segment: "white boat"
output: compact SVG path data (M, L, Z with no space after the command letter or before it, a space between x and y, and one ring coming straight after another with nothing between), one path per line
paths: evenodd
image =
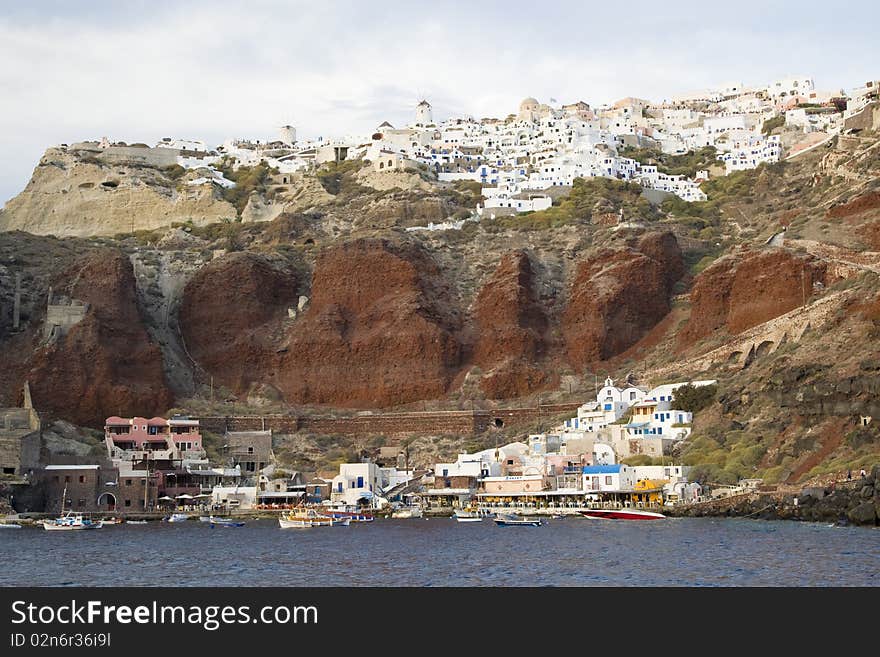
M148 521L144 520L127 520L126 519L125 524L136 524L140 525L143 524L147 524Z
M421 508L416 506L404 506L406 507L401 507L391 513L391 518L422 518L424 514Z
M319 513L312 509L301 509L279 516L279 526L284 529L291 528L331 527L334 526L348 526L350 519L336 519Z
M542 521L538 518L531 519L511 514L509 515L503 515L494 519L496 525L505 527L508 526L542 526Z
M457 522L481 522L484 517L477 512L460 509L455 509L453 516Z
M12 523L0 523L0 529L20 529L21 525L16 524Z
M190 517L189 515L182 513L173 513L167 518L167 522L182 522L187 521Z
M64 512L64 505L67 487L65 486L62 494L60 514L58 518L43 521L43 526L45 530L52 531L62 531L85 530L98 529L102 527L102 522L94 522L90 519L85 517L82 513L76 513L72 511Z
M245 521L237 521L231 518L224 518L210 516L210 524L212 528L216 526L229 527L241 527L245 525Z
M83 516L83 514L70 511L63 515L55 519L43 521L44 530L55 531L86 530L94 529L98 529L102 527L102 523L93 521Z

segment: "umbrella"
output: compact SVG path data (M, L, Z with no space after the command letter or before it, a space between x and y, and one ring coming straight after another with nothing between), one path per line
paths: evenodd
M175 497L177 497L177 499L193 499L193 496L189 495L184 493Z
M200 495L196 495L195 498L210 498L213 496L209 494L198 494Z
M171 501L172 499L171 497L167 496L163 496L159 498L158 499L158 500L163 501Z

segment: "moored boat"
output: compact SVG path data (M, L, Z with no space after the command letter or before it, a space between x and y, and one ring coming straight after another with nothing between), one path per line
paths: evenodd
M173 513L165 519L168 522L182 522L186 521L191 517L187 514L181 513Z
M240 527L245 525L245 521L236 521L230 518L216 518L211 516L209 520L211 528L216 526L229 527Z
M538 518L528 518L511 514L509 515L503 515L494 519L496 525L505 527L508 526L542 526L542 521Z
M653 520L664 519L667 517L660 513L632 508L618 508L614 509L588 509L580 510L581 515L591 519L639 520Z
M360 511L352 511L336 509L332 509L322 510L320 514L328 516L336 520L342 520L347 519L352 523L362 523L373 522L375 519L372 513Z
M45 530L52 531L61 531L84 530L99 529L103 526L101 522L94 522L90 518L86 518L82 513L76 513L72 511L64 512L64 506L67 488L66 485L62 494L60 514L57 518L49 520L44 520L42 524Z
M481 522L484 517L477 512L461 509L455 509L453 513L453 518L458 522Z
M330 527L337 525L342 525L344 521L338 521L331 517L317 513L314 509L309 509L305 510L295 510L286 514L282 514L279 518L279 524L281 528L293 528Z
M22 526L14 523L0 523L0 529L20 529Z
M421 508L416 506L404 506L393 511L391 515L392 518L422 518L424 514Z
M93 521L82 514L69 511L64 515L54 519L44 521L43 526L45 530L54 531L86 530L102 528L102 523Z

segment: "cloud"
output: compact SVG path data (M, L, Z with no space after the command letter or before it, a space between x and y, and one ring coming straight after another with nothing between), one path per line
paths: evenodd
M749 1L739 3L736 19L704 3L677 3L669 9L647 1L596 7L591 3L559 2L549 6L534 3L332 2L320 3L258 2L215 2L17 3L0 15L0 99L0 200L20 192L44 149L52 144L102 136L146 143L168 136L200 138L215 144L230 136L273 136L280 124L293 123L302 137L368 133L384 119L396 125L410 121L414 105L424 96L432 102L436 119L453 115L502 116L514 111L524 96L601 104L629 94L659 100L685 90L733 80L756 84L790 73L814 75L820 87L852 87L877 74L872 68L880 54L870 27L879 11L865 2L860 21L836 24L823 10L821 21L808 18L814 14L807 3L798 12Z

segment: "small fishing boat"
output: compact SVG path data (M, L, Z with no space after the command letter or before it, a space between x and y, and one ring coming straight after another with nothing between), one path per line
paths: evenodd
M453 518L458 522L481 522L484 517L475 511L460 509L455 509L453 513Z
M653 520L664 519L667 517L660 513L631 508L618 508L616 509L586 509L578 511L584 516L591 519L637 520Z
M20 529L22 526L14 523L0 523L0 529Z
M322 515L328 516L336 520L342 520L347 519L352 523L364 523L373 522L375 519L371 513L359 511L352 511L336 509L321 510Z
M133 524L140 525L147 524L148 521L144 520L127 520L126 519L125 524Z
M60 514L57 518L50 520L44 520L43 525L44 529L50 531L61 531L84 530L100 529L102 526L102 522L95 522L90 519L85 517L82 513L76 513L72 511L64 512L64 504L66 497L67 486L62 493Z
M210 518L210 525L212 529L216 526L229 527L240 527L245 525L245 521L236 521L230 518L216 518L212 516Z
M424 514L421 508L416 506L404 506L393 511L391 515L392 518L422 518Z
M342 520L338 521L328 516L317 513L314 509L309 509L305 510L297 510L284 514L279 517L279 524L281 528L300 528L323 527L331 527L335 524L343 524Z
M522 516L518 516L513 514L502 515L494 519L495 524L502 527L513 526L542 526L542 521L538 518L526 518Z
M181 513L174 513L164 519L168 522L182 522L186 521L191 517L187 514Z
M121 518L114 518L107 519L101 519L100 522L103 526L121 524L124 522Z
M45 520L43 524L44 530L55 531L85 530L98 529L102 527L102 522L95 522L81 514L68 511L67 513L57 518L50 520Z

